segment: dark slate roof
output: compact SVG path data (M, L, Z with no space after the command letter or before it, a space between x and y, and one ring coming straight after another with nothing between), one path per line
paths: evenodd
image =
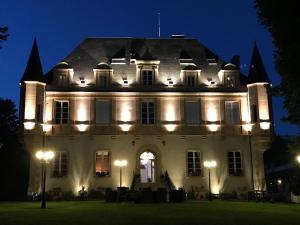
M252 54L251 62L249 71L248 76L248 83L254 83L265 82L270 84L271 82L265 69L260 53L257 46L256 42L255 42Z
M36 81L43 82L43 74L41 62L38 48L36 39L34 39L34 41L29 58L27 64L25 71L20 82L29 81Z
M175 76L180 76L181 66L178 60L186 58L192 59L194 64L205 74L216 73L221 68L223 60L221 59L196 39L190 38L126 38L87 38L74 49L63 61L71 65L74 70L74 75L75 79L83 76L87 78L94 79L93 68L101 62L107 63L114 71L114 75L122 77L125 73L129 76L136 77L136 66L130 62L130 59L159 60L160 62L159 69L162 74L165 73L172 74ZM108 63L114 58L126 58L125 63L121 65ZM50 84L53 76L53 68L45 76L47 84ZM216 61L214 66L209 65L208 59L215 59ZM241 79L248 80L245 76L241 74Z
M127 58L126 57L126 51L124 47L121 48L121 49L116 52L112 58L115 59Z
M190 55L184 50L182 50L180 54L180 57L178 58L183 59L192 59Z
M139 58L137 59L142 60L149 61L153 60L157 60L157 58L152 55L149 50L149 48L146 48L146 50L144 54Z

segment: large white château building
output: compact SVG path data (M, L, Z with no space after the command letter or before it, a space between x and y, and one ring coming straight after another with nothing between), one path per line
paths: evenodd
M230 62L225 62L203 45L198 40L176 35L171 38L87 38L65 58L50 70L47 74L43 74L36 41L33 46L26 69L20 83L21 94L20 103L20 118L24 126L24 142L27 149L31 154L29 192L40 192L41 172L40 163L35 157L35 152L42 149L55 151L55 158L48 165L46 191L57 189L77 193L84 186L87 190L119 186L119 168L114 165L114 160L127 160L127 166L123 168L122 185L136 189L149 186L154 189L160 187L175 188L184 187L187 192L193 188L200 193L208 193L208 171L203 165L204 160L214 160L218 163L216 168L211 169L211 187L213 193L242 193L254 189L262 191L265 187L263 153L268 146L273 129L271 100L268 92L270 81L265 70L258 48L255 43L248 76L241 74L239 66L239 56L234 56Z

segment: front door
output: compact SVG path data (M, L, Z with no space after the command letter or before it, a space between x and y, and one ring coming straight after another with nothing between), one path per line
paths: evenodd
M148 151L144 152L140 155L140 170L141 182L144 183L151 183L155 182L155 158L154 154Z

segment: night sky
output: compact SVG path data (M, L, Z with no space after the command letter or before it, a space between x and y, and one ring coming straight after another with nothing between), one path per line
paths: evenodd
M37 37L44 73L69 54L85 37L158 37L157 20L157 12L161 13L161 37L169 37L175 33L184 34L188 37L197 39L222 58L229 61L235 53L241 56L242 71L247 74L248 72L251 54L254 42L256 40L263 58L269 76L274 85L279 84L280 78L275 69L272 56L274 49L270 35L258 22L252 0L160 0L145 1L141 0L128 0L124 1L108 0L104 1L96 0L9 0L1 1L0 14L0 25L5 25L9 27L9 41L1 43L3 47L0 51L0 74L2 78L0 85L0 97L11 98L18 103L19 97L19 81L24 71L30 51L34 37ZM282 108L282 101L278 98L274 98L275 125L277 133L284 135L298 134L298 129L294 126L281 122L280 118L286 113Z

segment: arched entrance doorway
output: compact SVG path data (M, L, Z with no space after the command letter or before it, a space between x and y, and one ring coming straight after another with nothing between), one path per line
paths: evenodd
M141 183L151 183L155 182L155 156L152 152L148 151L144 151L146 152L141 153L140 158L140 175Z

